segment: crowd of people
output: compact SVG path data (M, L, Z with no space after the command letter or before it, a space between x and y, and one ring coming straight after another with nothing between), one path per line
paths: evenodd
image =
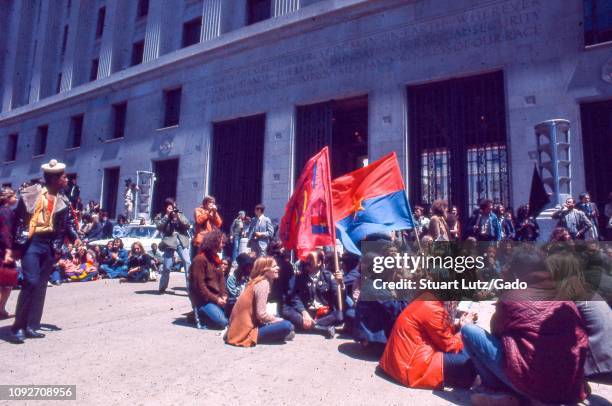
M0 195L0 253L4 268L15 267L17 258L21 258L20 289L11 341L22 344L27 338L44 338L40 325L47 283L92 281L101 278L118 278L125 283L158 280L158 293L167 291L170 272L183 268L192 311L187 318L196 328L222 330L226 344L242 347L291 341L297 332L319 334L331 340L340 331L366 347L381 347L380 367L387 375L408 387L434 389L449 387L472 389L474 404L520 404L531 399L552 404L582 401L588 394L588 381L612 382L611 314L612 252L596 242L607 238L612 228L612 200L604 207L605 226L599 223L599 212L587 194L581 195L578 206L571 197L554 216L559 222L547 245L514 247L509 241L533 242L539 237L539 227L528 205L521 206L514 217L513 210L484 199L466 222L462 222L457 209L440 200L433 202L427 214L423 206L414 207L415 229L368 236L367 240L377 242L381 252L358 255L345 251L338 259L326 246L314 249L299 261L278 241L276 227L265 214L265 206L258 204L251 219L242 210L230 224L228 236L222 231L223 221L213 197L207 196L189 219L170 197L152 221L161 239L147 251L139 241L125 248L122 239L134 214L128 211L114 225L93 201L80 211L76 182L68 183L61 163L52 161L42 166L46 184L23 187L18 194L6 187ZM477 325L478 313L460 307L457 298L432 289L418 289L408 296L391 291L377 292L373 300L371 279L374 254L391 256L414 249L413 240L423 252L430 252L441 242L465 241L464 249L486 250L487 265L477 278L519 280L529 284L526 290L499 294L489 332ZM393 269L388 279L438 280L440 275L422 270ZM0 317L10 317L5 308L11 286L0 289ZM103 238L111 239L105 246L86 243ZM491 298L478 292L469 299ZM485 248L476 247L477 242L486 242Z

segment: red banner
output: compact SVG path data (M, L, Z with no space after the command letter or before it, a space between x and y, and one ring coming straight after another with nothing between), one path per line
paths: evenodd
M309 252L319 246L333 246L335 242L335 228L332 216L331 181L328 147L325 147L307 162L296 185L293 193L286 206L285 213L281 221L279 233L285 249L296 249L298 258L305 259Z

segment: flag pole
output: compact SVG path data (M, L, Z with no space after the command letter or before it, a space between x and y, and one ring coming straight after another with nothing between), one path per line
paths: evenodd
M330 230L332 238L334 261L335 273L340 271L336 240L335 223L333 215L333 198L331 188L331 171L329 159L329 154L327 151L326 156L327 156L326 163L326 172L327 182L326 182L329 187L327 191L327 200L331 206L330 206L329 210L330 216L330 221L329 221L331 229ZM339 280L341 281L337 281L337 304L339 312L343 312L343 293L342 291L343 279ZM327 145L324 149L328 149Z
M409 203L409 199L408 198L406 190L405 192L405 197L408 203L408 207L410 208L409 214L410 212L410 216L413 226L417 243L418 248L420 253L423 253L423 250L420 241L419 233L417 229L416 222L413 215L412 209Z

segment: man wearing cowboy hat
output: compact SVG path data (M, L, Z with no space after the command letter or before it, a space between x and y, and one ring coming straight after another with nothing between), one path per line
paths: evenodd
M40 327L48 279L52 269L55 253L60 251L64 242L67 238L77 246L81 243L78 237L75 220L70 202L64 193L67 183L67 178L64 172L65 165L52 158L49 163L42 165L45 185L36 184L22 190L20 199L16 211L17 222L28 233L22 260L22 270L23 276L22 287L18 299L14 323L11 329L12 334L11 341L17 344L22 344L26 338L43 338L44 334L36 331Z

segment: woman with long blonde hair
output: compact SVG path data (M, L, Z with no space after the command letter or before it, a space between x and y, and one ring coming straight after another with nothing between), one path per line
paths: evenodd
M264 256L257 259L254 263L249 282L236 303L230 317L228 330L225 339L228 344L245 347L249 347L264 343L284 342L290 340L294 337L293 325L288 321L269 313L266 307L272 283L279 275L279 268L274 258L268 256Z
M583 321L588 338L589 346L584 366L584 376L591 381L608 383L612 382L612 346L608 343L612 333L612 311L606 301L585 281L584 272L584 265L575 253L559 252L546 257L546 265L556 286L558 300L574 301Z

